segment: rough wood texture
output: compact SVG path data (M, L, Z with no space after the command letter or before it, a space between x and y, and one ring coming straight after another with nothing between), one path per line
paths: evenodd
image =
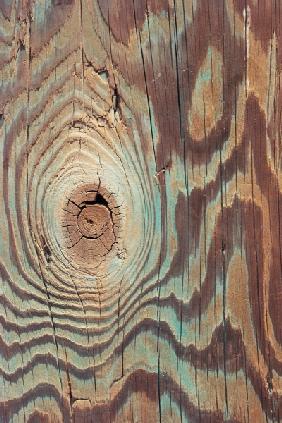
M0 104L1 166L0 323L0 421L4 423L113 422L218 422L241 423L279 422L282 418L282 269L281 140L282 2L277 0L0 0Z

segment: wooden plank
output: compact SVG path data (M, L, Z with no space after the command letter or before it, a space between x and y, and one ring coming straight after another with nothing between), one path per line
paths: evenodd
M1 154L0 331L0 423L106 422L218 422L241 423L279 422L282 416L281 235L281 137L282 3L278 0L40 0L36 1L0 0L0 148Z

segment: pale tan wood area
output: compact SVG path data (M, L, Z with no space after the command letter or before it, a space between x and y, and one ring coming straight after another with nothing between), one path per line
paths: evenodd
M1 154L0 273L0 423L125 423L185 423L279 423L282 418L282 359L281 138L282 2L277 0L0 0L0 150Z

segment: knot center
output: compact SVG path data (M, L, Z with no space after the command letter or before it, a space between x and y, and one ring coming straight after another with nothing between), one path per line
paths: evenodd
M110 212L108 208L104 205L98 204L92 205L87 205L82 209L77 218L78 226L81 233L85 238L98 238L109 229L112 223Z

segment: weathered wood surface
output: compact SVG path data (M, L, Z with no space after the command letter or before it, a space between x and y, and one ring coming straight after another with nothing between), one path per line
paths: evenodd
M1 167L0 404L0 422L230 422L279 422L282 418L282 352L281 149L282 2L276 0L0 0L0 103Z

